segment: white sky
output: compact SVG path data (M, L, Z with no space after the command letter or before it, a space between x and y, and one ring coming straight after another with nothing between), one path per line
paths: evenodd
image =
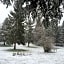
M59 26L61 26L64 20L64 14L63 12L63 16L60 22Z
M0 5L0 23L1 25L4 21L6 17L8 17L9 12L12 10L13 10L13 6L9 6L6 10L6 5L3 5L1 2ZM64 19L64 13L63 16L59 25L62 25L62 23Z
M64 12L63 15L63 16L60 22L59 26L61 26L64 20ZM63 13L64 11L63 6L62 3L60 7L62 11Z
M0 4L0 24L4 22L2 21L4 21L6 17L8 17L9 12L14 9L13 8L12 6L8 6L10 7L8 8L7 9L5 4L4 6L1 2Z

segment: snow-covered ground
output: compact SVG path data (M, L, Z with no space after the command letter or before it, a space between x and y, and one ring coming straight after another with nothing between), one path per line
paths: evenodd
M59 48L56 53L45 53L43 52L43 48L41 47L35 46L37 47L31 48L26 47L28 46L23 46L19 45L19 47L17 44L17 48L28 50L30 50L26 52L22 52L26 55L17 55L13 56L13 53L16 53L14 52L5 51L8 49L12 49L14 47L0 47L0 64L64 64L64 48L63 47L59 47ZM22 53L21 51L20 53Z

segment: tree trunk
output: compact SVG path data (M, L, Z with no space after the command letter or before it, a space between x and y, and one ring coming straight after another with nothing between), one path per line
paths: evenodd
M4 42L4 47L5 45L5 40Z
M16 43L14 43L14 50L16 50Z
M28 46L29 48L29 44L30 44L28 41Z

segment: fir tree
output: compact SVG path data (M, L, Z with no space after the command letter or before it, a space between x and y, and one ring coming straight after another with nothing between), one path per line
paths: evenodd
M11 31L13 36L13 40L15 41L13 41L14 45L14 49L16 49L16 43L25 45L24 38L24 22L23 24L24 20L24 14L22 6L21 0L16 0L14 6L14 12L12 11L9 13L12 15L13 19L13 25Z
M28 43L28 47L29 47L29 44L32 43L33 43L33 26L34 22L30 19L32 18L30 17L29 16L28 20L26 20L25 24L26 22L25 29L25 34L26 34L25 38L27 43Z

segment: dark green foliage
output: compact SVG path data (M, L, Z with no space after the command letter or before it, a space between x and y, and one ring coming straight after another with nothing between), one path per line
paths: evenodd
M16 2L15 0L14 7L14 11L11 11L9 16L8 14L9 17L7 19L9 20L6 20L6 23L5 21L3 25L4 27L3 29L7 31L6 35L7 34L6 38L6 42L9 44L14 44L14 49L16 49L16 43L25 45L24 36L24 23L25 17L24 19L24 14L22 6L20 8L20 5L23 5L19 2L22 0L17 0ZM5 23L5 26L4 25Z
M20 3L21 0L20 1L18 0L16 2L15 0L14 11L14 12L11 11L10 13L12 16L14 20L13 21L14 26L12 28L12 33L14 37L14 42L19 44L23 43L21 44L25 45L24 40L24 23L23 25L24 19L24 15L22 7L19 6L23 4Z
M8 33L7 29L9 25L8 24L9 19L7 17L4 21L3 25L2 26L2 30L1 37L2 35L2 40L4 43L5 46L5 42L7 41L7 33Z
M33 23L32 21L31 23L31 20L27 22L27 26L28 28L26 32L26 37L25 38L27 43L28 41L28 46L29 48L29 44L32 43L33 43L33 25L32 27Z
M29 43L28 44L28 46L29 48L29 44L32 43L33 43L33 25L34 23L31 19L30 15L28 14L26 15L29 15L25 17L29 19L26 20L25 23L25 42ZM28 17L28 16L29 16L30 17Z
M13 24L12 28L14 29L11 29L11 32L9 36L13 35L12 36L11 38L15 45L13 46L15 47L17 42L19 45L21 41L22 44L26 44L24 42L24 25L23 21L26 19L26 15L28 15L28 20L31 12L32 16L32 18L34 22L36 18L36 23L40 24L39 23L41 20L41 23L45 26L43 27L40 26L40 28L38 25L36 33L37 34L41 34L39 35L38 36L36 40L37 40L38 42L39 40L38 41L37 39L41 38L40 39L41 44L44 40L45 43L43 47L44 47L45 52L48 52L51 48L52 46L51 45L54 40L54 37L56 37L57 29L56 31L58 24L58 20L59 22L62 16L62 11L61 11L59 6L61 5L62 1L63 0L15 0L14 3L15 1L14 6L14 12L9 13L12 15L13 19L13 23L11 24ZM30 25L29 24L29 28L30 28L28 32L28 40L29 38L28 42L31 42L31 36L32 32L31 34L32 29ZM25 2L26 3L26 7L22 7L22 6ZM4 1L5 1L6 4L6 1L8 1L8 0L3 0ZM45 33L44 30L42 28L45 28ZM39 29L41 31L37 32ZM10 1L12 0L9 0L9 3ZM44 19L42 19L43 16ZM8 3L7 6L8 8ZM30 1L30 5L29 3ZM28 22L30 22L29 20Z
M59 26L58 28L58 32L56 38L57 36L56 45L60 46L64 46L64 20L62 26Z
M44 21L43 21L45 28L47 28L49 26L49 23L50 23L49 19L54 19L54 18L60 20L62 16L62 13L59 7L62 2L62 0L21 0L20 2L19 0L14 1L14 2L18 1L19 3L22 3L20 5L17 5L18 8L20 6L21 7L26 2L26 11L29 11L29 13L32 12L33 15L32 15L34 20L34 17L36 17L37 13L36 13L36 9L38 5L40 5L40 8L42 13L42 17L44 17ZM13 0L1 0L3 2L8 5L12 1L13 2ZM28 5L29 2L31 3ZM8 2L8 4L6 2ZM16 10L16 8L15 9ZM15 5L16 6L16 5ZM17 11L18 11L18 10ZM18 16L17 17L18 17Z
M40 8L42 13L42 17L44 17L44 22L43 22L45 27L47 28L48 27L50 22L49 19L55 19L53 18L60 20L62 15L62 12L61 12L59 7L62 2L62 0L57 0L59 1L55 0L23 0L27 3L30 1L31 4L29 6L30 12L31 10L33 14L33 10L36 14L36 9L39 4L40 6ZM27 4L26 8L28 6Z

